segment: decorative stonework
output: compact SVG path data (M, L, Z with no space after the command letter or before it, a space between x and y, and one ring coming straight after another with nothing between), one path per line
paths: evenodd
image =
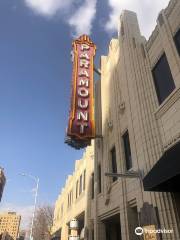
M180 141L180 132L177 134L172 138L165 144L164 149L166 151L178 142Z
M124 113L125 109L125 102L123 100L119 106L119 110L121 114Z
M162 117L165 113L166 112L168 111L170 107L172 107L175 102L180 99L180 88L179 88L174 91L172 93L163 103L161 106L160 104L160 106L155 113L156 120L157 119L158 119Z
M113 124L112 120L107 120L107 126L108 130L112 131L113 129Z

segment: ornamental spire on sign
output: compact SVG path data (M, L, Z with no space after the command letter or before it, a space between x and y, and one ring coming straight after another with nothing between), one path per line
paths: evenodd
M95 137L95 132L94 109L94 93L93 88L94 90L93 73L93 62L96 50L96 46L90 39L87 35L82 35L80 38L73 41L73 56L74 54L73 63L72 90L71 101L71 106L69 119L68 123L67 138L66 142L72 146L76 148L81 148L86 146L90 144L90 140Z

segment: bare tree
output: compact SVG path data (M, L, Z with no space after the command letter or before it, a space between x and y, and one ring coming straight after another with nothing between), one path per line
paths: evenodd
M33 240L49 240L50 238L50 228L52 227L53 221L53 216L54 208L51 206L47 205L45 206L41 206L36 209L35 220L34 218L33 236Z
M19 236L18 240L24 240L26 235L26 230L20 230L19 235Z

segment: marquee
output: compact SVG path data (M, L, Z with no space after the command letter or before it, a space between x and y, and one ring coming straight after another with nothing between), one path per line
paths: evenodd
M76 148L82 148L90 144L90 140L95 137L95 132L94 109L94 88L93 69L94 63L93 63L96 50L96 46L90 39L87 35L82 35L81 37L73 41L73 67L72 84L71 101L71 105L68 124L67 135L66 143L67 143Z

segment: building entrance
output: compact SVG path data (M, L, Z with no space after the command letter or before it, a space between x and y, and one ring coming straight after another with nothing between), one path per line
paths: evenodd
M106 240L122 240L121 235L121 231L120 218L120 214L117 214L104 220L105 228L105 230Z

